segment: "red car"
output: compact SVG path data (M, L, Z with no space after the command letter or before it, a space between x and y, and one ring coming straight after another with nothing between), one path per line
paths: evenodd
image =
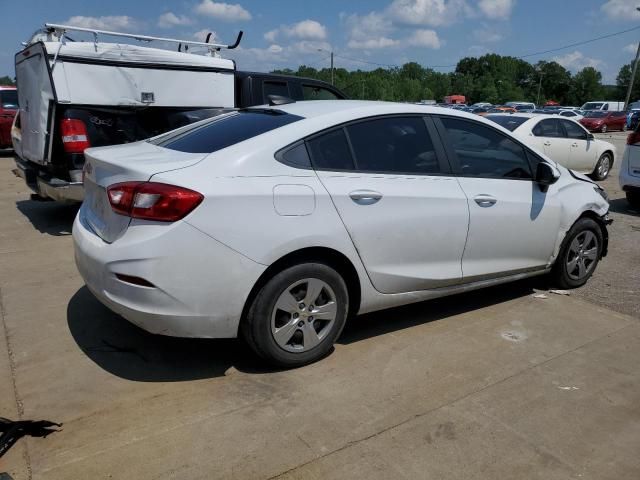
M16 87L10 86L0 86L0 149L8 148L12 148L11 131L12 123L18 109L18 99Z
M610 130L618 130L622 131L626 129L626 113L623 111L608 111L594 110L592 111L587 111L584 116L580 121L581 124L590 131L596 131L604 133Z

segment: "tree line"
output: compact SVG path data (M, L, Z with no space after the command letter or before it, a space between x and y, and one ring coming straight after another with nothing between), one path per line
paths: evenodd
M555 61L542 61L532 64L518 58L493 54L488 54L477 58L469 57L461 59L453 72L444 73L423 67L415 62L406 63L400 67L380 68L370 71L357 70L351 71L341 68L334 69L335 85L353 99L417 102L431 98L440 102L446 95L459 94L466 95L467 103L484 102L499 104L509 101L527 101L543 104L550 99L564 105L581 105L588 100L624 100L631 73L632 64L623 66L618 75L616 85L603 85L601 72L592 67L586 67L574 74ZM278 73L308 77L331 82L331 72L329 68L317 69L303 65L296 70L288 69L273 71ZM640 100L640 82L636 82L632 94L631 101Z

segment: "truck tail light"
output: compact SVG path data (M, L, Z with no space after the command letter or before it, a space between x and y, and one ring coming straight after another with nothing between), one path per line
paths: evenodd
M628 135L627 140L627 145L634 145L640 143L640 132L636 131L633 131Z
M64 151L67 153L83 153L85 149L91 146L88 137L86 126L82 120L65 118L61 120L60 127Z
M170 222L182 219L197 207L204 198L202 194L185 188L161 183L149 182L124 182L112 185L107 188L108 199L112 208L115 213L134 218L157 221Z

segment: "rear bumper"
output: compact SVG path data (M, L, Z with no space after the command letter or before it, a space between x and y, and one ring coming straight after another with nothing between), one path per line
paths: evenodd
M640 168L635 167L631 167L631 165L640 165L640 146L627 146L624 153L623 159L620 166L619 181L620 186L623 191L637 191L640 187Z
M125 234L112 244L106 243L93 232L83 219L83 206L74 222L73 231L76 265L88 288L104 305L136 325L151 333L178 337L223 338L236 337L244 304L253 286L266 267L250 260L184 222L160 225L148 222L130 226ZM147 280L152 286L141 286L119 279L115 274L138 277Z
M61 202L78 203L83 201L84 195L84 191L82 182L69 182L53 177L46 177L23 160L16 157L15 160L16 166L15 173L24 180L27 185L36 193L44 198L48 198Z

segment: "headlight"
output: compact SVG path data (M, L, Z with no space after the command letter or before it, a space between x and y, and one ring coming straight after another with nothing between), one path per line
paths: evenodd
M605 201L609 202L609 198L608 195L604 189L598 185L594 185L594 189Z

